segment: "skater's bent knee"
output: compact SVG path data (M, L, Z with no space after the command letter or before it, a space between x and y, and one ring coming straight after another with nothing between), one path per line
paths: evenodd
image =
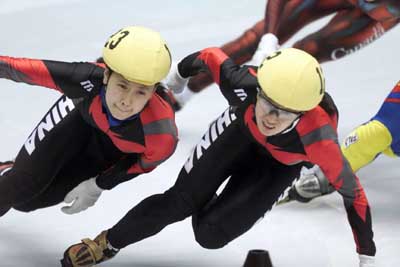
M223 247L228 244L230 240L229 239L222 229L219 228L218 225L215 225L207 223L203 223L199 225L194 230L194 232L196 241L204 248L211 249L218 249Z

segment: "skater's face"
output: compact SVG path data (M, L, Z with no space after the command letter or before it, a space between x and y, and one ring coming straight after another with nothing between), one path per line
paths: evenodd
M145 106L152 96L155 90L155 85L148 86L126 80L120 74L106 70L104 74L104 78L103 82L107 85L105 98L107 106L109 109L113 117L117 119L122 120L126 119L135 114L139 113Z
M255 113L257 126L261 133L266 136L272 136L280 133L288 128L301 114L301 113L290 112L277 107L268 101L260 92L257 97L257 100L255 109Z

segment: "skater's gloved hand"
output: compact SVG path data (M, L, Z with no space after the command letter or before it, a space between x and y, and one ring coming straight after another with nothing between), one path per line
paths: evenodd
M177 94L181 93L187 84L188 83L188 79L181 76L178 70L178 66L176 61L175 63L173 60L170 71L166 78L163 82L166 84L167 88L171 89L175 94Z
M359 267L374 267L376 266L375 262L375 258L374 256L370 256L359 254L359 257L360 263Z
M307 169L304 165L300 172L300 177L290 189L288 192L288 195L277 203L278 205L286 203L294 200L299 202L306 203L317 197L331 193L335 190L331 185L318 165L315 165L311 168Z
M279 46L278 39L275 35L271 33L267 33L262 37L257 49L251 61L252 64L257 65L257 66L261 64L264 59L268 56L274 53L275 51L279 49Z
M295 187L299 195L307 199L312 199L319 196L328 194L334 191L334 189L331 185L318 165L314 165L313 167L309 169L305 167L301 168L300 176L299 180L295 183Z
M300 172L300 176L298 180L293 187L295 188L300 197L308 201L302 201L299 199L295 199L301 202L308 202L314 198L319 196L322 194L321 191L321 185L317 173L320 169L319 169L318 165L314 165L313 167L309 169L303 166Z
M94 205L100 196L103 190L97 186L96 182L96 178L92 178L81 183L77 186L71 191L67 194L64 200L65 203L72 203L72 205L62 207L61 209L64 213L69 214L73 214L81 212Z

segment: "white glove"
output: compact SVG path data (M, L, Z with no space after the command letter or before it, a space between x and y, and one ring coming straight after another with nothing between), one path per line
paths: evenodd
M322 171L317 164L313 166L313 167L309 169L303 166L300 172L300 176L299 180L295 183L295 187L298 194L302 197L306 199L312 199L319 196L328 194L334 191L334 189L329 183L327 179Z
M100 196L103 190L97 186L96 182L96 178L92 178L81 183L66 195L64 202L68 204L74 202L69 206L65 206L61 208L62 212L69 214L73 214L81 212L94 205Z
M261 39L257 49L251 61L253 65L260 65L265 58L273 53L279 49L279 46L278 39L275 35L271 33L268 33L264 35Z
M373 267L377 266L375 264L375 258L374 256L370 256L364 255L359 254L359 257L360 263L359 267Z
M174 94L178 94L182 92L188 82L188 78L184 78L179 74L177 64L176 62L172 62L171 68L167 76L164 81L165 85L166 83L167 88L171 89L174 93Z

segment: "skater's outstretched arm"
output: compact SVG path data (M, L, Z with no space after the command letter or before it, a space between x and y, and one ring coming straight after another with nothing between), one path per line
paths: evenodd
M0 56L0 78L3 78L18 82L26 83L32 85L36 85L60 91L70 98L76 98L88 96L92 89L102 85L102 79L105 69L98 64L86 63L71 63L45 60L9 57L5 56Z

